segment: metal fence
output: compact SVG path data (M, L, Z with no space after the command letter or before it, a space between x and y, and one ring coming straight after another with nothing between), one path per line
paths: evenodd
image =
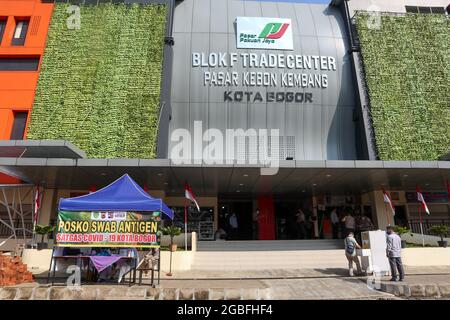
M435 225L445 225L449 227L450 229L450 219L424 219L422 220L423 226L423 230L424 234L428 235L432 235L431 234L428 229ZM409 221L409 226L411 230L411 232L416 233L421 233L420 224L420 219L412 219L410 220Z
M13 219L12 221L14 227L16 231L16 236L19 237L23 237L23 228L25 228L25 236L30 237L31 235L31 231L33 228L33 222L30 220L24 220L24 225L22 225L22 220L20 219ZM0 238L7 238L13 234L13 230L4 224L0 222Z

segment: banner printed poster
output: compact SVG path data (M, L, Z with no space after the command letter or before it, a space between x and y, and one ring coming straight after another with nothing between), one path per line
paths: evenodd
M56 240L57 246L83 247L125 247L158 248L160 245L161 231L160 232L161 212L155 212L142 213L134 212L89 212L59 211L58 216Z

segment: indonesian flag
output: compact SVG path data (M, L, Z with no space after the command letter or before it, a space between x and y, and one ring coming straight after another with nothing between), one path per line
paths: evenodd
M446 183L448 198L450 201L450 185L447 179Z
M198 204L193 193L191 188L190 187L186 182L185 185L185 198L189 199L190 200L195 203L195 204L197 208L199 212L200 210L199 206Z
M34 204L34 223L37 223L38 221L38 210L40 209L41 203L42 194L41 194L39 186L38 186L35 193Z
M384 203L388 204L391 210L393 215L395 215L395 207L394 207L390 198L388 194L384 189L383 192Z
M430 212L427 206L422 193L419 187L418 185L416 189L417 193L417 198L420 203L421 201L422 207L427 214L430 215Z

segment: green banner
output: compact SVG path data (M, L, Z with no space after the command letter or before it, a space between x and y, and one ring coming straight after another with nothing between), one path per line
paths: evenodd
M161 216L160 212L139 213L135 212L89 212L59 211L58 216L56 240L56 246L85 247L125 247L158 248L160 245L160 239L161 233L160 228Z

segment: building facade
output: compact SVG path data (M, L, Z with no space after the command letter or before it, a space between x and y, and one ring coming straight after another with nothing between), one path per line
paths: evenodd
M115 4L86 1L82 4L63 2L0 0L0 158L1 186L5 189L3 207L0 218L12 225L18 223L12 200L16 184L42 190L43 198L39 219L42 224L53 223L59 199L79 195L101 187L128 173L152 195L163 198L176 212L175 223L184 226L184 183L188 182L198 197L201 212L189 207L188 231L199 231L201 240L212 240L217 229L229 229L229 215L234 212L238 215L239 232L234 239L332 238L329 214L335 208L342 213L367 214L380 229L390 224L408 225L415 231L421 214L415 194L417 184L424 190L432 215L426 218L429 223L450 223L450 209L447 182L450 178L449 161L441 161L450 150L450 124L448 1L361 1L169 0L127 1ZM308 221L307 235L296 227L298 208L307 214ZM384 202L382 189L388 191L397 209L394 217ZM31 213L33 199L31 190L22 200ZM256 209L259 213L257 235L252 227Z

